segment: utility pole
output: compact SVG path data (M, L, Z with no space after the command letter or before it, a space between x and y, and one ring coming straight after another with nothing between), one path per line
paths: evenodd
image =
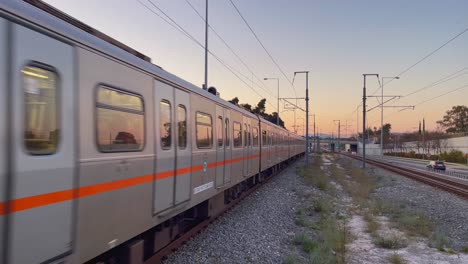
M206 0L205 4L206 4L205 23L205 72L203 89L206 90L208 89L208 0Z
M295 75L298 73L305 73L306 75L306 95L305 99L306 103L306 165L309 165L309 128L309 104L308 85L308 77L309 71L301 71L299 72L294 72L294 76Z
M363 159L362 168L365 168L366 160L365 151L365 147L366 141L365 143L366 138L365 134L366 124L366 77L369 76L377 76L375 77L379 78L379 75L377 74L363 74L363 101L362 105L363 109L363 133L362 131L363 137L363 143L362 141L363 149Z

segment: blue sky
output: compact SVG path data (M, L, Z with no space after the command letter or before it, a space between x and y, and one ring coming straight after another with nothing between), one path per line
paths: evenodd
M468 26L468 1L367 1L233 0L236 5L289 78L292 79L294 71L310 70L309 82L311 101L311 112L317 114L317 125L325 134L335 130L334 119L348 120L348 133L356 129L356 116L355 109L362 97L362 73L378 73L384 76L395 76ZM175 74L199 86L203 83L204 65L204 50L175 30L135 0L80 0L46 0L52 5L151 57L154 63ZM294 97L293 89L264 52L228 0L209 0L209 23L236 52L261 80L265 77L280 77L280 97ZM385 94L404 95L433 82L468 65L468 32L398 79L385 87ZM391 122L395 131L408 131L417 126L419 120L425 117L429 128L435 128L435 121L441 119L444 111L457 104L467 104L467 88L416 107L414 111L397 111L387 108L385 122ZM242 102L255 105L261 98L210 56L209 71L209 84L217 87L224 99L230 99L237 95ZM202 43L204 39L204 23L184 0L151 0ZM401 105L412 105L468 83L468 74L444 84L402 99L395 104ZM216 55L250 79L252 75L211 32L209 47ZM276 82L269 81L259 85L268 90L269 94L255 85L254 88L276 107ZM305 76L297 76L294 83L298 98L304 96ZM374 111L369 114L369 126L380 126L380 111ZM204 15L204 0L187 0ZM292 111L281 114L289 127L294 124ZM378 81L370 79L367 87L370 93L378 89ZM277 111L274 107L268 104L267 112ZM369 107L376 104L376 99L369 99ZM303 117L304 113L297 111L295 117ZM302 125L302 119L296 119L298 125ZM147 0L140 0L151 7ZM252 80L244 79L250 85Z

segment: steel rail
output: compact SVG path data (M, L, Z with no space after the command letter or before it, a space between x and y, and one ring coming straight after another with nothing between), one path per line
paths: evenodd
M433 173L420 171L419 170L407 168L384 162L371 159L367 159L368 163L396 173L432 186L438 188L445 190L458 195L468 200L468 184L455 179L451 179L438 176ZM341 153L342 155L359 160L363 158L359 156Z

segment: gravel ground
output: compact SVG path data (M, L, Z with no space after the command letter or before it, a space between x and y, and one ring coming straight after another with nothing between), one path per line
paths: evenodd
M296 167L302 164L302 161L298 161L242 201L231 210L219 218L206 229L168 257L165 263L281 263L286 255L291 251L291 242L298 227L294 224L296 207L301 199L296 193L300 188L306 188L302 180L296 173Z
M381 169L373 166L374 174L379 177L379 186L373 194L373 198L377 198L382 199L388 202L392 201L398 204L405 204L407 208L422 213L431 219L436 226L436 230L440 231L449 237L450 243L449 245L456 250L460 250L464 247L468 246L468 227L467 223L468 215L468 201L458 196L430 186L390 172ZM353 161L354 166L359 166L359 162Z

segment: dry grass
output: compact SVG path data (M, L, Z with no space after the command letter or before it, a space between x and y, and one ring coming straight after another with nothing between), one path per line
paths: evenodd
M394 253L388 257L387 260L390 262L388 263L395 264L405 264L408 262L405 259L398 254L396 253Z
M374 243L378 246L382 248L391 249L398 249L403 248L407 246L407 242L405 239L398 235L393 235L386 237L381 236L379 235L375 235L374 238Z
M363 217L364 219L367 223L367 227L366 231L371 234L376 234L380 227L380 225L378 221L376 220L375 216L368 212L366 212Z

